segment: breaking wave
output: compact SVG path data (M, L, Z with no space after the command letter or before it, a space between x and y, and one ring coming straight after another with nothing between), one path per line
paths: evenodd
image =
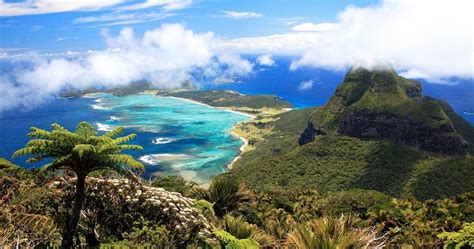
M164 144L171 143L176 141L176 139L166 138L159 137L152 140L153 145L154 144Z

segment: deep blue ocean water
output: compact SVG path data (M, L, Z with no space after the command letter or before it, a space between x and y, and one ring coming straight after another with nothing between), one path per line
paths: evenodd
M115 97L105 94L96 94L88 98L54 99L44 105L35 107L31 110L15 110L4 112L0 117L0 157L10 158L13 152L25 145L28 140L26 135L30 126L48 129L51 123L58 123L72 130L78 122L87 120L103 131L121 125L126 127L125 134L134 132L139 135L133 142L143 146L145 150L130 153L147 164L147 175L156 174L162 175L171 174L179 174L190 180L202 183L207 181L212 176L225 172L225 167L238 153L242 142L228 133L231 126L235 123L249 119L245 116L172 98L160 98L148 95L135 95L124 97ZM322 69L305 68L294 71L288 69L292 59L284 57L275 59L277 65L270 67L256 65L254 74L236 79L240 83L217 84L200 84L203 89L235 90L245 94L275 94L289 101L297 108L322 105L326 103L344 77L345 72ZM425 95L445 100L461 115L472 124L474 124L474 80L451 79L458 83L454 85L445 85L422 82ZM312 88L305 90L299 89L300 82L313 81ZM17 158L12 161L26 167L38 166L38 164L24 165L25 158ZM255 57L247 57L253 61Z

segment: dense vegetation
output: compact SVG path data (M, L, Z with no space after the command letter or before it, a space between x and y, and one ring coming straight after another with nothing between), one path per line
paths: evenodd
M250 187L261 190L295 190L314 189L321 192L345 190L356 188L376 190L395 197L425 199L450 197L466 192L474 192L474 158L468 154L455 154L435 153L404 144L396 139L386 139L351 136L339 134L340 122L343 116L361 109L377 114L383 109L382 113L389 112L404 116L402 120L392 118L385 122L393 127L407 118L412 117L419 122L416 127L422 127L423 134L412 134L419 137L426 136L427 141L438 134L441 140L433 140L433 144L437 141L443 141L444 136L460 138L470 143L468 151L472 151L474 128L451 109L446 103L421 96L421 86L416 82L404 79L389 71L374 73L364 70L356 70L349 73L328 104L322 107L290 111L265 124L266 137L254 144L254 150L244 154L241 159L234 164L230 176L243 181ZM299 140L310 121L316 127L314 140L300 147ZM447 133L436 133L439 129L425 128L443 126L450 124L446 129ZM379 116L375 116L375 120L384 119ZM367 126L374 120L367 120ZM356 127L363 130L367 127ZM376 126L371 129L366 130L376 130ZM368 77L372 79L364 81Z
M446 240L448 246L472 244L471 223L474 219L474 196L466 193L449 199L422 201L411 199L395 199L376 191L364 190L339 191L322 194L315 191L285 191L265 192L253 190L225 176L215 178L208 189L202 189L192 184L181 185L182 179L159 178L149 182L131 175L126 178L103 172L87 179L87 188L76 237L82 245L107 247L144 247L173 248L194 247L217 248L284 248L347 248L353 244L354 248L373 247L379 245L425 247L441 247ZM1 199L0 204L0 244L13 247L17 242L22 246L58 246L61 240L61 234L67 223L68 211L72 209L71 201L74 197L74 176L67 174L39 172L17 168L0 170ZM180 187L183 195L152 187L154 185L166 186L169 191Z
M164 96L170 96L184 98L193 100L213 106L222 107L244 107L256 109L263 108L290 108L292 104L276 96L272 95L243 95L233 91L226 91L206 90L201 91L181 91L163 92L158 94Z

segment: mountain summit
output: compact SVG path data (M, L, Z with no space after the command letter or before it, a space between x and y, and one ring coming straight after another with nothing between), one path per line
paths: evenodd
M465 154L468 150L469 144L455 128L447 112L452 112L451 108L444 102L428 97L423 96L420 82L403 78L390 68L370 70L361 67L351 69L346 75L343 82L339 85L330 101L322 108L316 110L311 116L309 124L313 127L314 131L324 131L324 133L334 133L366 139L389 139L417 149L439 153L450 154ZM300 141L301 145L312 141L303 135ZM304 134L311 134L311 129L307 128Z

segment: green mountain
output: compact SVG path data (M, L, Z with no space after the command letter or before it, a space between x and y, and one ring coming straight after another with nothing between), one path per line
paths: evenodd
M291 111L280 115L276 121L271 122L267 125L272 132L256 145L256 149L244 154L241 160L237 161L230 175L245 181L249 186L263 190L292 189L296 190L313 189L323 192L357 188L377 190L398 197L415 197L421 199L446 197L461 193L474 191L474 159L469 155L473 151L474 137L474 128L453 111L446 102L423 96L420 83L400 77L391 69L380 69L371 71L361 68L354 68L347 73L343 81L325 106Z

